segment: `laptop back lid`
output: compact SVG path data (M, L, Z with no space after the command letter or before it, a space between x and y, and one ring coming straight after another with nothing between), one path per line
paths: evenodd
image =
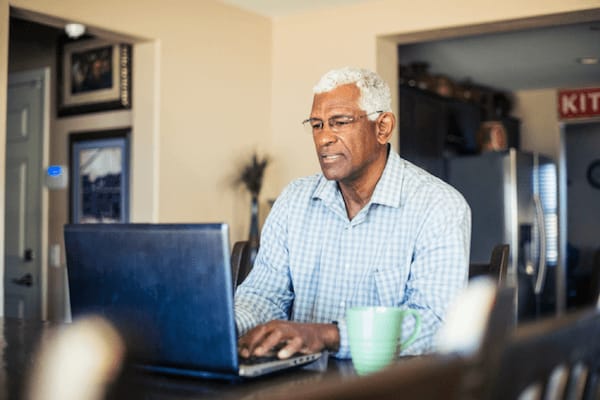
M71 224L64 228L70 298L73 317L91 313L102 315L114 323L124 335L135 360L153 369L182 373L192 370L194 375L229 374L238 375L237 341L233 311L233 291L231 279L228 228L226 224Z

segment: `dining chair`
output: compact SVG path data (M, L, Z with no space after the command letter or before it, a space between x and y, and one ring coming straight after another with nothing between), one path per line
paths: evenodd
M600 399L600 339L600 313L595 307L557 317L521 325L516 329L503 350L498 365L491 364L486 367L493 372L494 379L485 398L492 400L531 399Z
M499 244L493 247L489 264L470 264L469 269L469 279L479 276L485 275L489 275L495 278L499 286L505 285L508 266L510 247L508 244Z
M445 322L437 333L436 342L436 352L444 354L458 354L465 358L466 363L461 378L461 399L479 399L489 391L490 382L494 376L494 372L485 367L489 365L497 365L499 361L501 350L515 328L515 313L514 309L515 287L499 286L491 276L482 276L474 279L457 297L451 305L447 313Z
M250 241L247 240L243 241L239 241L234 243L231 256L231 266L233 285L234 291L237 286L243 282L252 268L251 251Z

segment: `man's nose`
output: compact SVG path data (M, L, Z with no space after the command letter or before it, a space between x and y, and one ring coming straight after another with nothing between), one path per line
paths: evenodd
M326 145L335 142L337 138L336 134L330 128L329 124L325 123L322 129L317 132L313 135L315 142L319 145Z

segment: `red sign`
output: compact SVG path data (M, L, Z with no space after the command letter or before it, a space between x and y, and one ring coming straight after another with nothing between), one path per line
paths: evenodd
M600 116L600 88L583 88L585 89L562 90L558 91L558 112L560 119L566 119L588 117L595 117Z

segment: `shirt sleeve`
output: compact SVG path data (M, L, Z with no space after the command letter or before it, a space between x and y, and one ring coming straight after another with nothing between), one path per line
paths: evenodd
M264 225L262 234L261 243L254 265L250 273L241 285L237 288L235 296L235 319L239 337L257 325L274 320L289 319L290 312L294 297L293 288L289 272L289 260L286 242L287 240L285 218L286 220L286 210L285 201L286 195L284 191L275 203Z
M421 320L421 332L415 341L405 349L401 349L401 355L421 354L432 350L434 343L434 337L444 320L447 309L456 296L467 285L468 275L471 223L470 208L460 194L452 191L448 195L437 197L431 204L428 212L424 217L422 227L417 238L403 302L400 306L417 310ZM404 341L414 329L414 319L409 317L403 321L402 335Z

